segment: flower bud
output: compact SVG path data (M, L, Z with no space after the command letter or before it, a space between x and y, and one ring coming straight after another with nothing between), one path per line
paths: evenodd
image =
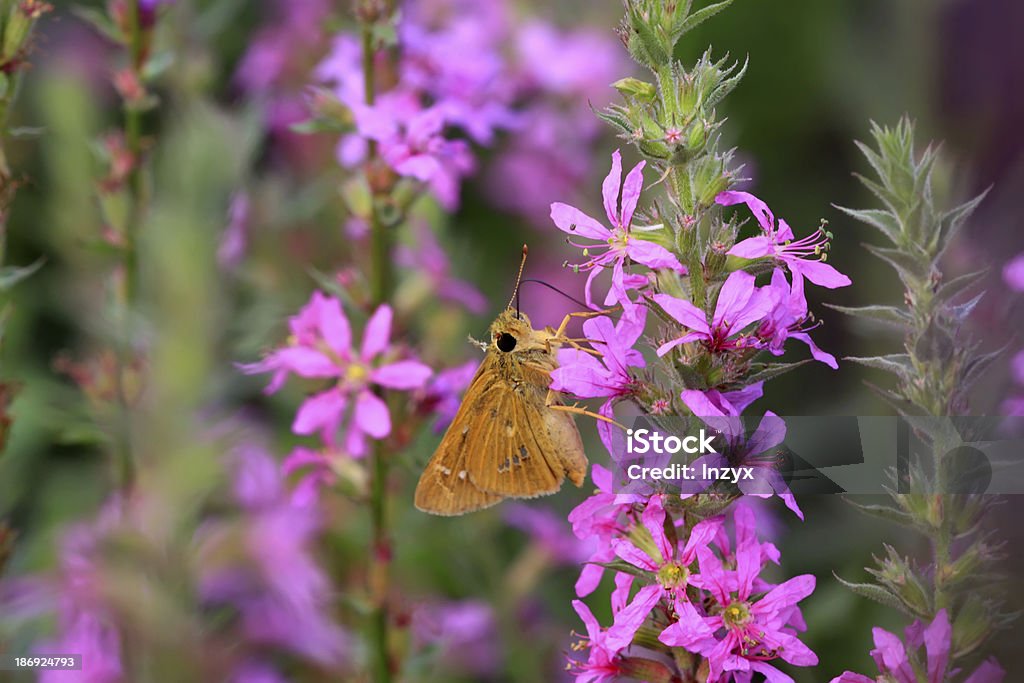
M626 77L615 82L611 85L617 90L626 98L632 98L644 102L653 102L657 96L657 90L654 84L649 83L633 77Z

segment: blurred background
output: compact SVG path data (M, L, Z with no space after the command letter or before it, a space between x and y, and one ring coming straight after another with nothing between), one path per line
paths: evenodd
M277 458L302 441L287 431L302 389L263 396L263 378L244 377L234 364L253 361L287 336L286 323L318 285L352 282L367 242L338 199L346 173L336 159L337 134L292 130L309 116L309 89L337 34L354 31L345 0L178 0L161 15L157 41L170 60L152 88L160 103L142 116L150 178L149 210L139 237L140 300L134 345L146 348L151 391L132 429L149 468L140 476L155 500L136 511L147 534L170 539L168 548L193 547L200 522L230 494L225 467L232 444L257 442ZM1020 346L1024 306L998 279L1003 264L1024 250L1020 199L1024 190L1024 5L1014 0L797 0L776 4L741 0L691 34L679 49L688 64L706 49L751 63L742 84L724 103L726 145L736 145L752 190L799 231L826 219L835 237L830 259L855 285L824 293L832 304L898 303L899 282L860 245L876 238L832 206L874 206L852 174L868 170L853 141L867 139L869 122L894 123L903 112L917 120L919 140L943 140L956 194L963 198L994 188L947 258L951 275L991 267L991 290L976 314L976 334L985 347ZM121 126L120 100L110 78L120 50L84 18L103 4L55 2L55 11L41 20L11 125L36 132L7 143L7 159L20 185L8 219L7 263L43 265L11 292L0 363L3 379L19 386L6 448L0 456L0 520L17 534L5 571L10 578L39 575L60 565L68 525L97 518L117 479L107 454L104 364L120 324L107 305L118 262L104 236L109 216L124 210L116 193L102 193L119 151L104 135ZM559 266L574 254L545 216L550 201L567 201L599 215L599 188L617 141L589 112L613 100L608 83L635 71L613 31L622 9L617 2L478 2L474 11L493 10L507 23L498 48L526 72L531 59L558 62L559 47L526 41L536 21L588 37L572 78L549 85L534 97L564 118L548 131L524 126L474 150L477 161L450 216L437 209L425 231L399 237L396 307L417 332L420 355L441 368L475 357L465 335L480 336L508 298L523 241L531 245L527 274L579 292L579 282ZM508 504L465 518L439 520L412 509L411 488L440 437L427 429L394 467L395 574L419 681L557 681L572 630L583 630L569 604L578 569L564 516L586 493L573 489L524 508ZM784 557L779 577L811 571L819 587L806 604L807 641L823 662L816 670L790 672L800 682L826 681L846 669L870 673L871 626L902 629L900 616L847 592L831 574L858 581L881 540L912 550L920 539L895 537L894 527L864 518L834 495L801 500L808 520L799 524L777 505L766 512ZM889 412L863 385L884 378L848 362L835 372L816 362L773 382L759 406L782 415L871 415ZM359 579L367 544L365 510L341 496L328 500L328 534L316 552L338 586ZM838 356L889 353L900 342L819 305L818 345ZM54 633L54 618L0 613L0 652L25 652ZM523 289L522 304L536 325L554 325L575 306L536 286ZM1022 505L1011 498L992 522L1008 543L1010 575L1024 573L1024 531L1013 521ZM992 413L1013 387L1003 362L979 384L973 412ZM461 302L446 301L430 277L444 271L480 290ZM1024 668L1013 633L994 652L1016 681ZM153 614L190 616L153 598ZM360 605L342 604L341 621L357 621ZM585 425L593 461L607 457ZM434 239L449 257L429 263ZM328 680L299 667L295 680ZM174 561L157 563L176 581ZM152 594L126 580L123 590ZM420 2L422 13L445 4Z

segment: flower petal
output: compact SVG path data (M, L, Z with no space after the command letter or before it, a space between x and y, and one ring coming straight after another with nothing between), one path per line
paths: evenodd
M715 200L719 205L725 206L729 206L741 203L745 203L755 217L761 227L765 232L769 233L773 230L775 221L774 215L766 203L750 193L739 191L726 191L718 194Z
M621 156L620 152L617 148L612 155L612 164L609 173L604 180L602 184L602 195L604 207L608 218L612 226L616 226L620 225L620 213L618 210L618 203L621 184Z
M398 390L405 390L421 388L434 372L430 367L417 361L407 360L393 363L374 369L371 373L371 381L382 386Z
M393 313L391 308L386 304L382 304L376 310L367 323L363 336L363 342L360 357L364 362L368 362L386 349L389 345Z
M342 309L340 301L333 297L324 297L319 300L318 311L318 326L323 339L332 350L343 358L349 358L351 350L351 331L349 322Z
M620 650L629 646L634 636L661 597L663 592L662 588L657 584L645 586L638 591L631 603L616 615L613 623L606 633L605 642L610 649Z
M368 390L362 390L358 396L354 416L354 421L364 432L377 439L383 438L391 432L391 423L390 416L387 406L383 400Z
M630 171L623 184L622 190L620 220L618 225L624 229L628 229L638 204L643 185L643 177L642 172L646 162L642 160Z
M575 207L559 202L551 203L550 216L555 225L561 230L569 234L578 234L594 240L605 241L611 236L611 231L599 222Z
M291 428L294 433L302 435L311 435L319 429L329 437L325 439L329 441L341 420L342 415L347 403L345 396L339 389L335 388L309 397L302 404L298 410Z

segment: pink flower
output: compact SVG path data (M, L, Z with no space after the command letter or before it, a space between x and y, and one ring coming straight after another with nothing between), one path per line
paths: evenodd
M794 234L784 219L779 219L777 227L774 215L764 202L748 192L727 191L719 194L716 198L717 203L724 206L745 203L754 215L764 235L740 241L727 254L749 259L772 257L784 263L796 277L805 277L816 284L830 289L851 285L850 279L825 263L830 238L821 228L809 237L794 242Z
M413 360L401 360L377 365L378 358L392 354L389 345L392 316L391 308L385 304L379 307L366 324L361 351L353 349L350 325L338 300L315 291L309 302L290 322L292 337L288 346L273 352L258 363L239 366L248 374L273 372L272 380L266 391L271 394L280 388L289 372L307 378L337 380L333 387L308 397L299 409L292 426L296 434L307 435L319 432L326 445L335 445L336 435L347 414L351 413L346 434L345 449L355 457L366 453L365 436L380 440L391 433L391 420L386 403L372 391L374 386L398 390L408 390L422 387L433 372L428 366Z
M421 110L415 101L400 96L381 98L374 106L352 105L357 130L363 138L376 141L382 157L394 171L400 175L414 178L428 185L444 208L452 210L458 206L460 179L474 170L475 162L468 144L462 140L448 140L443 134L446 120L444 111L437 106Z
M733 416L738 416L752 403L763 395L763 382L758 382L743 388L728 392L723 392L714 389L706 391L690 390L684 390L681 394L681 398L694 415L699 417L724 415Z
M834 356L819 349L810 337L809 333L816 325L812 323L805 326L809 319L808 310L803 288L804 284L803 278L795 276L791 287L781 269L776 269L773 273L771 284L761 290L770 302L770 310L754 334L762 340L773 355L779 356L783 354L783 345L787 339L792 338L805 343L810 350L812 357L834 369L838 369L838 364Z
M948 680L947 673L951 644L952 630L946 609L940 609L931 623L925 627L917 620L905 630L906 644L915 650L925 647L927 683L944 683ZM875 648L871 652L881 676L896 683L916 683L920 680L915 672L903 642L896 635L877 627L873 629ZM991 657L979 666L971 675L964 679L962 683L1001 683L1006 672ZM848 671L833 679L830 683L874 683L875 679Z
M569 393L581 398L607 398L597 412L608 418L614 417L614 403L630 395L641 385L629 368L643 368L646 364L640 352L632 348L643 332L646 318L646 308L637 306L634 317L623 315L617 325L605 316L586 320L583 324L584 337L590 341L593 348L601 354L599 358L576 348L565 348L558 350L559 367L552 372L552 389ZM603 421L598 421L598 431L604 445L612 452L611 433L612 425Z
M601 683L617 680L623 672L618 659L619 652L625 648L608 644L608 631L604 631L586 604L579 600L573 600L572 605L585 625L587 632L586 640L579 648L584 647L589 650L587 662L570 661L570 671L578 683Z
M433 427L433 432L442 433L453 419L461 403L461 397L479 368L480 361L475 358L460 365L443 370L434 375L428 384L420 393L418 399L421 411L436 414L437 419Z
M572 235L596 240L597 244L584 244L570 243L585 250L584 255L590 259L577 267L589 271L585 289L585 299L588 306L592 306L591 286L597 274L607 267L613 267L612 288L605 300L605 305L625 299L624 263L626 258L654 269L671 269L682 272L683 268L675 256L661 246L634 235L632 222L642 189L644 160L637 164L622 181L621 155L617 149L612 156L612 167L602 186L604 206L611 229L574 207L558 202L551 204L551 219L559 229Z
M642 502L641 498L635 495L617 494L612 491L612 473L599 464L593 464L592 469L592 479L598 491L571 511L568 518L575 536L580 540L596 539L596 549L582 569L575 587L577 596L584 597L595 590L603 577L605 569L600 563L611 562L616 556L611 544L612 540L627 530L622 518L632 507L634 502Z
M664 630L658 640L672 647L682 647L707 657L709 665L709 680L718 680L725 673L761 672L770 681L784 681L788 679L767 662L778 658L797 666L817 665L818 657L796 637L792 621L802 624L796 604L814 591L815 579L812 575L798 576L772 588L760 598L755 598L756 581L762 567L762 549L756 541L749 538L736 549L736 570L727 570L720 559L706 547L698 549L700 575L693 582L710 593L717 605L702 615L695 606L678 599L675 607L679 620Z
M643 526L649 533L653 542L651 546L642 550L629 540L621 538L612 540L612 548L617 556L630 564L654 575L655 582L640 589L629 604L616 615L613 624L608 630L607 641L610 646L623 648L628 646L636 632L659 601L663 599L686 600L686 586L697 577L691 576L689 566L694 563L699 552L711 542L722 522L720 518L701 521L694 526L682 550L678 549L678 544L669 541L664 528L666 516L661 497L656 495L650 499L642 515Z
M742 271L735 271L727 278L720 290L714 314L709 324L706 313L688 301L679 299L667 294L656 294L653 299L669 315L691 331L683 336L664 344L658 348L657 355L663 356L675 347L688 342L702 341L711 353L732 349L756 347L762 343L753 335L744 333L744 329L767 316L771 309L772 300L755 286L754 276Z

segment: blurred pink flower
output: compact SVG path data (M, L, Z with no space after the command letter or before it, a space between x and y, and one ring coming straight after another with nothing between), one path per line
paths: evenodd
M443 370L434 375L419 397L419 403L423 411L438 415L433 427L434 433L442 433L453 419L461 403L463 394L475 375L481 361L477 359L472 359L460 365Z
M504 507L504 517L509 525L519 529L531 537L536 543L555 562L570 565L576 565L587 561L596 549L596 539L581 540L572 535L571 530L566 527L565 518L546 508L533 507L520 503L510 503Z
M392 312L389 306L381 305L367 322L361 350L353 349L350 325L339 301L320 292L314 292L309 302L289 323L293 334L288 346L274 351L260 362L239 366L247 374L273 372L273 377L265 392L272 393L279 390L289 372L306 378L337 379L335 386L308 397L299 408L292 426L294 433L305 435L319 432L326 445L335 445L336 435L347 414L351 413L346 432L345 449L355 457L366 453L365 436L382 439L392 432L390 414L384 401L372 391L373 385L401 391L423 387L433 371L427 366L415 360L400 360L377 365L379 358L391 354L390 339Z
M417 224L415 232L416 243L412 246L400 246L396 251L395 259L397 264L410 271L419 273L425 277L428 286L437 297L462 305L471 313L478 314L486 310L487 300L479 290L471 283L454 277L451 272L451 266L448 256L438 243L432 230L427 224Z
M1003 269L1003 279L1009 286L1017 291L1024 291L1024 253L1017 256L1005 265Z
M487 603L476 599L446 602L426 602L413 609L411 627L414 641L420 649L435 645L449 667L483 678L494 674L501 660L497 646L499 641L493 608Z

